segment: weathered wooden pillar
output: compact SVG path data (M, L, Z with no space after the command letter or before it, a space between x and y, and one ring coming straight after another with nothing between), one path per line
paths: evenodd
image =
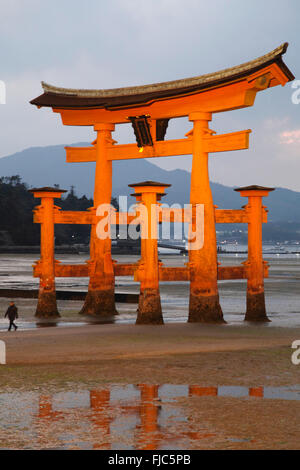
M158 258L157 233L158 216L157 215L157 203L164 194L164 189L170 185L149 181L128 186L135 188L134 195L140 203L141 224L141 259L137 273L138 279L140 282L140 292L138 312L136 324L163 324L163 320L159 288L159 262Z
M247 307L245 321L270 321L267 316L265 304L264 283L264 265L262 249L262 234L263 212L262 197L268 196L269 192L274 190L274 188L268 188L255 185L236 189L242 197L248 197L248 202L246 209L248 216L248 260L244 263L247 269Z
M193 135L193 158L191 180L190 202L194 211L197 204L204 204L204 243L203 247L197 248L197 242L194 248L190 242L189 249L190 289L189 312L189 322L224 323L223 315L219 300L217 280L217 249L215 223L215 212L209 179L208 158L208 154L205 150L204 142L204 138L208 136L210 132L208 123L211 119L211 113L196 112L189 115L189 119L194 122ZM193 216L192 230L195 234L197 221Z
M83 307L80 313L85 315L106 316L113 315L117 313L115 305L115 284L113 264L111 254L111 241L110 237L103 238L102 236L97 235L97 223L91 229L90 251L89 270L90 281L89 282L88 293ZM113 124L97 124L94 127L98 134L96 146L96 167L94 197L94 209L96 213L100 205L108 205L111 203L112 191L112 161L107 160L107 147L111 142L111 133L115 127ZM97 217L96 220L100 221L102 217ZM110 231L110 226L107 230Z
M55 251L54 222L54 212L55 208L54 203L54 198L61 198L62 193L67 191L54 188L35 188L30 190L36 198L41 198L41 205L36 208L35 212L38 212L41 218L41 238L40 242L41 256L40 260L36 264L35 269L39 270L40 282L37 308L35 316L40 318L59 317L59 313L57 309L55 282Z

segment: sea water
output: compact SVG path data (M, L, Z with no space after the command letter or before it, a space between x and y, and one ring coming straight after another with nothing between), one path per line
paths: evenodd
M300 326L300 256L295 253L265 253L264 258L270 264L269 278L265 280L266 305L269 318L273 321L271 325L289 327ZM56 322L37 321L34 316L37 300L33 299L16 298L15 301L19 309L19 317L18 324L21 330L26 329L47 326L77 326L85 324L91 321L122 323L135 323L137 304L118 303L117 307L119 314L112 319L98 320L83 317L78 314L84 301L58 300L58 307L62 317ZM39 279L32 277L32 266L37 259L39 255L27 254L0 254L0 289L38 289ZM188 317L189 282L160 282L160 288L163 314L165 322L186 322ZM225 319L229 324L236 325L243 324L246 306L246 280L234 280L232 281L219 281L220 300ZM56 278L56 290L88 291L88 278ZM133 293L139 293L139 284L133 281L133 277L116 277L116 292ZM221 253L218 257L222 266L236 266L245 261L247 253ZM188 259L187 256L160 253L159 257L165 266L184 266ZM62 263L71 264L84 264L87 258L86 254L58 255L57 257ZM6 329L8 320L3 318L10 299L0 297L0 330ZM113 258L122 263L133 263L138 260L139 256L118 255Z

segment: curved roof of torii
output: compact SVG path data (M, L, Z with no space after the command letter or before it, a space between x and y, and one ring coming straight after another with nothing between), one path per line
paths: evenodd
M30 103L39 107L48 107L64 109L76 109L99 108L113 109L130 107L168 98L170 99L182 96L196 93L216 87L228 84L246 77L272 64L277 64L283 73L289 81L295 78L282 59L282 55L287 51L288 43L285 43L266 55L240 65L217 72L189 78L178 80L147 85L108 89L102 89L94 90L59 88L42 82L44 93L30 102Z

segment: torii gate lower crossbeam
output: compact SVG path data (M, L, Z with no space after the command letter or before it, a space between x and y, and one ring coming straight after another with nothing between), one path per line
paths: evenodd
M113 223L116 224L120 220L141 225L142 229L142 241L141 259L138 263L128 264L113 262L113 277L120 276L133 276L134 280L141 283L137 323L162 324L163 320L159 290L159 281L169 282L188 281L193 280L194 272L190 262L184 267L165 267L158 259L156 228L158 222L167 221L188 221L192 225L194 219L193 215L194 209L165 209L158 206L158 201L164 193L164 188L170 185L154 182L144 182L139 184L129 185L135 189L135 196L139 202L136 213L114 213ZM37 188L32 191L35 197L41 198L41 205L35 209L34 222L41 224L41 258L34 267L34 275L40 278L39 298L36 315L40 317L58 316L55 289L55 277L89 277L91 266L89 261L83 265L74 265L62 264L54 258L54 225L58 223L87 223L92 225L92 232L96 233L96 226L98 222L94 209L79 213L75 211L61 211L59 207L54 205L54 198L59 198L64 191L55 188ZM262 203L262 197L267 195L274 188L267 188L256 186L237 189L241 194L249 199L248 203L242 210L221 210L214 208L214 218L217 223L247 223L249 228L248 250L249 254L248 260L239 266L223 266L217 265L217 280L247 279L247 310L245 319L252 321L268 321L265 309L264 294L264 277L268 277L268 266L262 257L262 242L261 231L262 223L267 223L267 212ZM104 316L111 315L104 308L100 315ZM48 212L43 209L49 205ZM147 220L142 221L145 215Z

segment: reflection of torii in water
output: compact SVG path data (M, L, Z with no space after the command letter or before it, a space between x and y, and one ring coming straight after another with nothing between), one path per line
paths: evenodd
M146 450L154 450L158 448L158 444L163 435L159 428L158 421L159 412L161 407L158 401L158 393L159 385L151 385L141 384L139 387L141 394L141 401L139 409L140 419L139 433L137 449Z
M159 385L141 384L136 387L140 392L140 400L134 399L133 405L130 400L127 404L118 403L117 408L118 413L129 415L133 414L139 417L139 424L137 424L134 436L134 448L142 450L154 450L159 448L160 444L164 444L178 438L185 438L194 441L215 437L217 434L204 429L200 430L182 430L179 435L172 436L168 428L165 429L159 425L159 416L162 402L159 398ZM107 389L93 390L90 393L90 406L91 412L83 417L89 419L93 429L89 433L88 437L93 443L93 449L110 449L112 444L111 429L111 425L115 419L114 412L115 406L111 399L111 392ZM51 424L56 425L60 422L65 423L63 427L67 426L68 414L63 411L53 411L52 400L51 396L41 396L39 403L39 411L37 417L38 433L39 439L43 445L49 441L49 432L53 438L53 428ZM189 386L188 391L188 397L214 397L218 396L218 387ZM264 387L252 387L248 389L249 397L263 398L264 394ZM59 435L55 434L58 440Z
M136 448L146 450L156 449L159 437L157 433L158 431L158 422L159 403L157 402L159 386L142 384L137 387L140 391L140 402L134 405L128 404L118 406L121 413L130 414L134 414L140 417L140 423L137 427L137 443ZM93 390L90 394L91 407L94 412L90 418L97 430L101 430L101 433L104 437L104 442L100 444L94 445L94 448L101 449L106 449L110 448L110 425L114 419L109 412L110 401L110 390Z
M106 389L101 390L92 390L90 393L90 406L93 411L90 418L97 433L101 432L101 443L94 444L93 447L95 449L110 449L110 425L112 418L109 413L110 397L110 391Z
M159 440L163 435L158 435L158 415L160 406L157 401L158 395L158 385L150 385L142 384L137 387L140 391L140 401L133 405L129 404L117 406L122 413L129 414L136 414L140 419L140 423L137 427L138 434L136 435L138 449L155 449ZM93 449L110 449L111 443L110 426L115 418L111 412L114 407L110 402L110 390L106 389L100 390L92 390L90 393L90 407L92 412L89 416L95 432L91 432L90 436L98 443L93 445ZM51 396L41 396L39 402L39 411L37 416L38 420L39 437L42 442L47 440L47 432L49 432L49 425L67 419L67 415L62 411L54 411Z

